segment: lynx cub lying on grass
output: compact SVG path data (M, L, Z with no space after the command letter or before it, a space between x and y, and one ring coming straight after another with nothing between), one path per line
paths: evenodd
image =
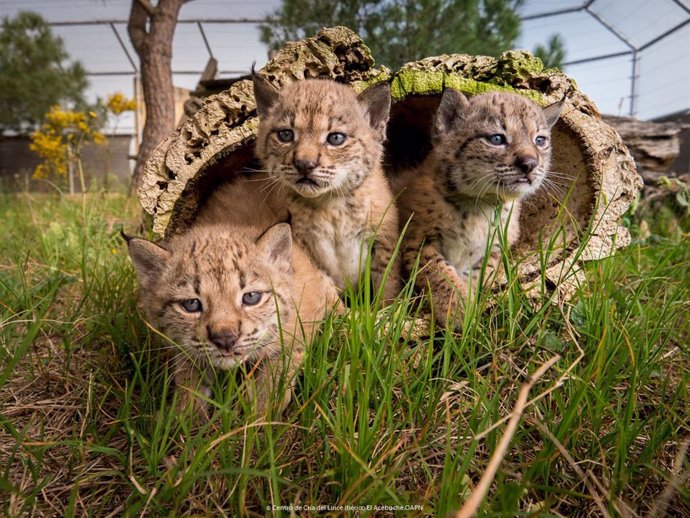
M419 256L419 272L415 280L420 289L430 289L435 317L440 324L460 328L464 315L464 306L468 291L468 279L481 271L487 252L488 274L499 264L500 250L497 234L497 225L507 230L507 243L512 246L519 236L520 201L538 189L547 174L551 154L550 131L560 115L562 101L543 109L523 96L507 93L487 93L468 98L456 90L445 89L432 128L432 152L417 170L406 173L401 182L405 187L398 200L402 223L412 216L403 251L403 262L409 272L413 269Z
M395 298L399 290L399 262L395 261L384 284L384 272L391 261L398 238L397 212L389 184L384 176L381 166L385 130L390 108L390 86L385 83L372 86L357 97L349 87L327 80L303 80L292 83L279 92L262 77L254 75L254 92L260 121L256 143L256 155L270 176L285 188L288 208L292 216L292 228L296 240L304 246L317 264L343 289L349 284L356 286L367 259L369 243L373 238L371 253L371 275L376 290L383 284L383 300Z
M257 227L225 225L200 225L160 246L143 239L133 238L128 240L129 252L142 287L141 304L149 322L176 344L175 377L181 406L194 406L202 414L207 407L202 396L209 396L209 385L216 370L230 370L244 363L253 382L253 400L259 412L265 413L269 407L271 394L282 399L281 408L290 401L290 384L302 359L304 347L311 339L325 313L338 299L337 290L330 280L314 266L306 254L293 245L289 224L278 223L263 231ZM287 388L283 396L274 393L282 373Z

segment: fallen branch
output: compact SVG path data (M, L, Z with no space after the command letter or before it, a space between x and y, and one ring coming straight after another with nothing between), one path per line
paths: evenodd
M565 380L580 362L584 356L584 352L576 341L573 342L579 352L579 355L574 361L561 375L551 387L534 397L525 404L525 408L528 408L556 390L562 386ZM473 437L472 441L479 441L511 418L512 414L509 414L496 422L483 431ZM566 326L570 324L566 319Z
M495 452L492 456L486 469L479 482L468 499L459 511L456 513L455 518L469 518L475 515L480 505L486 496L500 464L507 452L510 443L514 435L527 403L529 392L538 379L561 358L558 354L541 365L522 387L508 423Z

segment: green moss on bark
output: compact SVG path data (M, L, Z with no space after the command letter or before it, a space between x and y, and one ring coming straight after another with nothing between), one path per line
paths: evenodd
M528 97L541 104L545 102L541 94L532 90L525 90L506 85L502 85L474 80L453 72L447 73L416 70L403 70L396 75L392 83L391 90L393 98L397 101L401 100L410 95L440 95L445 87L454 88L470 96L491 91L513 92Z

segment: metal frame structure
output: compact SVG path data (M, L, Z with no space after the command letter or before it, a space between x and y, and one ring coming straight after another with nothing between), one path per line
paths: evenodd
M139 71L136 63L124 42L121 35L116 26L117 25L128 25L128 20L107 19L109 20L102 20L66 21L54 22L48 22L48 26L57 27L91 26L96 25L109 26L116 38L121 48L132 67L131 71L86 72L89 76L121 76L138 75ZM203 27L204 24L246 24L257 25L267 21L263 19L238 18L220 18L216 19L188 19L178 20L177 24L193 24L197 26L210 58L214 57L211 47ZM174 70L172 74L181 75L201 75L202 71L180 70ZM225 74L244 74L249 71L243 70L221 70L220 73Z
M128 20L107 19L109 20L93 20L48 22L51 27L99 26L108 26L114 34L119 45L132 68L130 71L126 70L101 72L86 71L86 75L96 77L101 76L132 76L134 96L138 106L142 106L142 98L140 72L136 62L115 25L128 25ZM214 58L212 49L204 29L203 24L259 24L265 21L264 19L234 18L230 19L190 19L178 20L177 24L196 24L210 58ZM133 134L135 149L139 150L141 131L140 112L137 108L134 112L134 130ZM202 75L202 71L190 70L173 70L174 75ZM236 74L240 75L247 74L248 70L220 70L220 74Z
M629 116L634 117L637 112L637 89L639 78L639 69L640 53L681 29L690 23L690 9L680 0L671 0L688 14L688 18L675 26L640 46L636 46L619 31L590 8L597 0L587 0L583 5L576 7L541 13L521 17L522 21L538 19L572 13L585 12L619 40L627 46L630 50L566 62L564 66L580 64L631 55L631 63Z
M690 24L690 8L680 0L670 0L688 14L687 19L638 47L634 44L613 25L608 22L592 10L592 5L598 0L586 0L579 6L522 16L521 20L525 21L546 18L566 14L584 12L589 15L606 30L612 34L629 49L625 51L565 62L564 66L581 64L625 56L631 56L631 66L629 108L629 116L634 117L637 112L637 105L640 56L641 52L651 47L677 31ZM127 25L128 20L93 20L91 21L74 21L50 22L51 26L59 27L72 26L103 25L109 26L132 67L131 71L86 72L92 76L134 76L136 82L139 76L139 70L135 61L129 51L116 25ZM214 58L213 53L204 29L204 24L249 24L256 25L266 22L266 19L237 18L220 18L216 19L187 19L179 20L177 24L195 24L198 29L210 58ZM183 75L201 75L202 71L180 70L174 70L172 74ZM220 74L247 74L248 70L220 70Z

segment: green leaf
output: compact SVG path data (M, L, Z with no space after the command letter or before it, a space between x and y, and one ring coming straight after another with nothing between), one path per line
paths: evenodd
M61 39L53 34L46 21L38 14L31 12L21 12L13 18L4 18L0 30L0 132L10 130L22 133L28 133L40 125L44 116L54 104L78 108L86 106L84 91L88 84L85 71L81 64L70 60Z

